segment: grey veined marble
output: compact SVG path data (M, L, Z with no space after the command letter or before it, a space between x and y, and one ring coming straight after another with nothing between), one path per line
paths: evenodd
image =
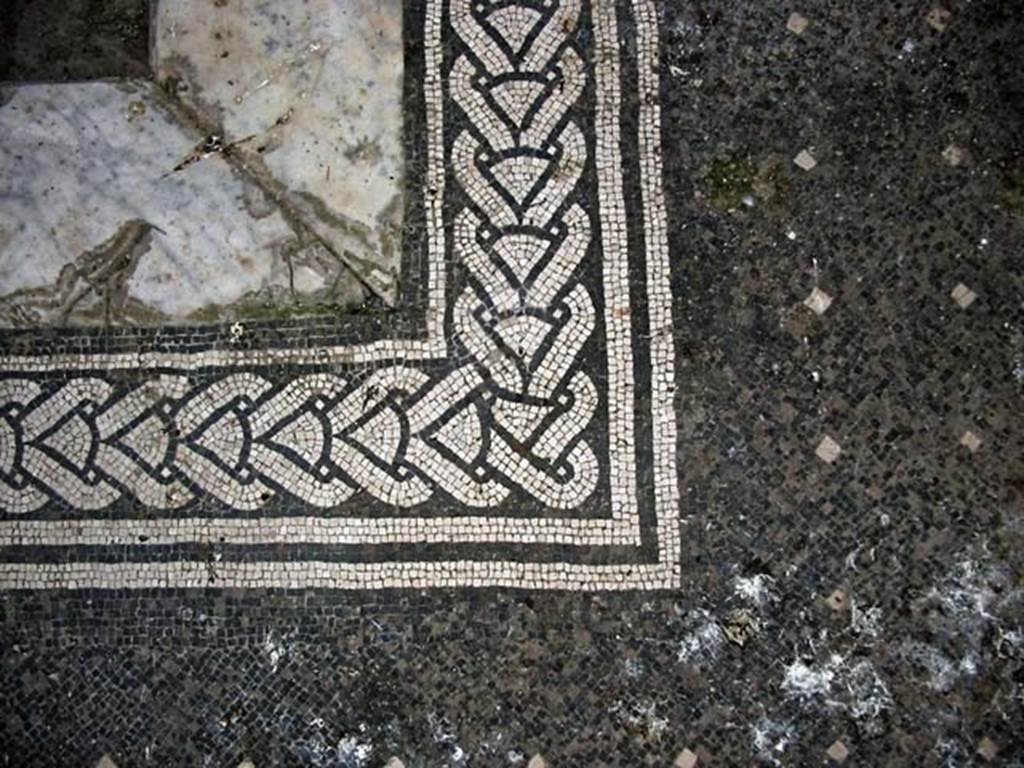
M190 323L242 319L312 307L360 305L372 292L392 304L397 290L402 204L401 97L402 64L401 8L398 0L247 2L216 3L205 0L161 0L156 14L153 57L156 80L4 87L0 111L0 327Z
M402 216L402 93L403 61L401 0L271 0L161 0L155 19L153 63L157 80L171 88L211 132L220 132L278 199L337 253L389 304L396 299Z

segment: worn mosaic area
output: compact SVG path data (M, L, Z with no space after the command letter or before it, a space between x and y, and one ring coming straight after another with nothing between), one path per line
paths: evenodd
M1024 145L1024 16L998 0L937 4L890 0L868 3L604 0L448 0L403 8L403 235L395 307L378 294L370 310L177 326L19 328L1 333L0 503L5 761L12 765L445 766L975 766L1024 764L1021 399L1024 394ZM210 55L181 96L246 121L217 89L224 73ZM275 105L309 67L303 58L260 96ZM209 100L186 94L210 76ZM301 12L293 41L308 40Z
M103 78L144 76L147 71L147 41L149 33L148 0L105 0L101 3L90 0L6 0L0 8L0 35L5 43L0 48L0 81L25 82L56 82L83 81Z

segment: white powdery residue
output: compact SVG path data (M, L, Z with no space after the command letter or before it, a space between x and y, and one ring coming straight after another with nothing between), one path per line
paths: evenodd
M309 729L313 732L299 741L297 746L304 755L304 759L308 765L318 768L322 768L326 765L330 753L330 749L324 735L325 722L322 718L313 716L308 723Z
M958 678L960 673L956 664L936 648L919 641L906 641L900 647L900 655L912 664L924 668L929 678L928 687L937 692L946 692L950 690Z
M972 758L971 751L957 738L948 738L938 737L935 744L934 753L939 759L943 768L961 768L966 765L975 764Z
M848 673L841 675L841 682L845 687L848 698L848 708L855 719L871 721L893 706L893 701L890 691L871 663L865 660L858 663L848 670Z
M450 723L443 717L439 717L434 713L427 714L427 721L431 731L432 737L436 743L443 744L454 744L456 740L456 736Z
M851 631L855 634L873 641L877 639L881 633L882 610L876 605L862 610L857 604L855 600L851 598L850 625Z
M788 746L794 741L795 735L793 728L787 724L774 721L762 716L752 727L752 748L756 755L762 760L768 761L775 765L781 765L779 758L783 755Z
M632 679L639 679L644 674L644 669L642 661L633 657L629 657L623 662L625 675Z
M815 669L798 658L787 667L782 685L784 690L791 696L803 699L822 698L832 707L838 703L829 699L832 685L838 671L844 663L843 658L836 653L824 664Z
M978 623L994 619L988 610L997 597L986 581L989 576L998 578L998 574L983 574L977 563L968 560L959 563L943 588L933 589L930 596L939 601L948 612L952 615L967 629L974 629Z
M278 669L281 658L285 655L287 648L283 645L275 641L273 629L267 633L263 646L263 650L267 654L271 668L271 673L276 673Z
M726 642L724 631L715 619L706 611L701 611L691 624L695 625L691 630L680 642L677 657L677 662L698 665L704 665L716 659L720 654Z
M736 577L733 581L733 592L742 599L760 608L769 603L778 600L773 588L775 580L766 574L757 574L751 577Z
M623 714L623 721L633 730L642 733L647 740L656 742L661 740L669 725L668 719L658 716L656 703L652 702L641 702L633 705L631 709ZM621 701L612 711L622 711Z
M668 719L657 715L655 703L651 703L641 707L641 711L648 739L654 741L659 741L667 730L669 725Z
M1024 645L1024 633L1018 630L1010 630L1005 632L1000 630L998 634L997 649L997 653L1002 657L1010 657L1019 655Z
M349 736L344 738L339 742L336 750L339 764L345 768L363 768L369 763L374 749L371 743L365 742L354 736Z
M478 743L476 750L476 754L490 756L497 755L506 750L505 743L506 740L504 732L498 730L488 732L488 736Z
M960 673L966 676L973 676L977 674L979 662L976 653L972 650L967 653L959 662L958 667Z
M454 744L452 748L452 753L449 759L449 765L455 768L462 768L462 766L468 765L469 756L458 744Z
M941 583L929 591L924 607L932 609L929 620L937 629L951 638L958 647L951 655L918 641L907 641L900 645L900 653L906 661L927 673L927 684L933 690L946 693L962 677L970 677L979 673L982 655L982 645L986 634L993 625L998 635L1002 632L999 615L1011 606L1019 604L1024 594L1010 587L1014 581L1005 571L968 559L958 563Z
M890 691L870 661L862 660L852 665L839 654L834 654L825 662L815 667L797 659L787 667L782 685L783 689L789 696L808 702L820 700L826 707L846 710L856 719L864 721L874 720L884 711L892 707L893 701Z

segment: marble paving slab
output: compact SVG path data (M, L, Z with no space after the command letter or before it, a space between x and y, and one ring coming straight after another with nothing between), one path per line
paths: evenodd
M240 318L262 306L289 302L295 296L316 297L333 273L345 272L340 264L320 270L307 264L313 251L257 185L234 172L224 158L213 156L178 173L172 170L195 149L197 135L183 127L151 81L131 81L30 85L12 89L0 112L0 229L0 324L9 327L85 325L138 325ZM349 276L336 298L348 305L364 298L358 281Z
M280 200L325 241L387 302L394 305L397 295L403 203L402 94L403 70L401 0L309 0L300 4L246 0L224 3L201 0L161 0L155 15L152 58L156 79L170 88L211 132L222 133L226 141L241 141L236 150Z

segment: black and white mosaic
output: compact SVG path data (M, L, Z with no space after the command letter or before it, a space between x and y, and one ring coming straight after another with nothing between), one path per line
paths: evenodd
M78 279L0 306L37 311L41 302L86 291L68 325L36 323L0 331L0 712L0 764L15 766L186 766L356 768L831 766L1019 767L1024 755L1024 432L1019 428L1024 378L1024 15L1001 0L804 0L482 0L351 0L161 0L153 81L75 84L73 103L89 106L88 85L120 105L162 94L199 107L249 93L274 105L257 141L212 118L171 147L144 148L171 169L193 146L223 148L168 176L177 217L141 216L165 231L130 228L107 249L108 225L68 256ZM326 73L356 70L396 42L402 5L404 206L376 230L395 249L373 261L371 247L330 263L344 290L310 289L272 317L226 300L222 312L158 321L102 270L152 237L148 260L198 226L190 213L209 202L216 222L256 220L267 244L285 230L308 268L353 233L330 237L338 219L287 206L286 194L242 205L248 162L261 146L326 185L324 161L359 146L328 178L364 163L373 141L302 151L311 115L287 111L307 83L337 93ZM378 34L321 35L332 14L356 6L390 11ZM0 134L0 183L25 199L5 156L45 154ZM147 117L138 109L116 114L107 136L139 136ZM0 263L12 253L9 222L19 209L0 193ZM138 0L109 0L103 12L132 31ZM15 125L27 93L11 100L0 86L0 125ZM258 68L229 75L256 42Z
M660 157L656 18L645 1L634 5L636 45L627 64L620 52L620 9L613 3L480 3L435 1L424 11L422 85L426 162L419 192L426 237L426 309L423 335L365 342L254 348L238 345L244 326L226 328L227 342L198 350L167 351L139 336L132 351L9 353L3 360L0 458L0 541L7 552L58 547L67 554L59 564L16 556L0 570L3 588L238 586L410 587L500 585L533 588L666 588L677 582L679 548L671 297ZM515 559L417 560L394 553L378 562L222 559L214 572L202 561L145 555L165 546L208 545L328 545L481 544L525 548ZM640 208L627 215L622 149L631 144L643 159L637 180ZM130 563L72 555L131 543ZM626 121L622 117L623 88L651 94ZM534 562L527 553L532 545L566 547L566 556ZM638 478L637 466L651 466L650 485ZM610 562L595 552L610 547Z

